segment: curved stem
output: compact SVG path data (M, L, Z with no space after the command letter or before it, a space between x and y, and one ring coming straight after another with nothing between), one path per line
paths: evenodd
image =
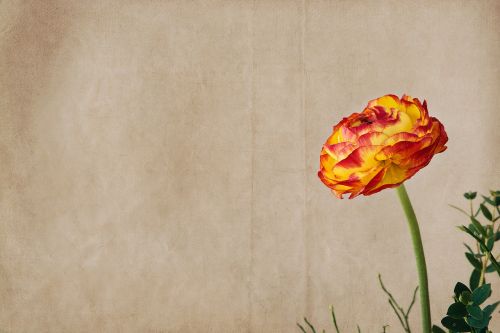
M431 321L430 304L428 286L427 270L422 242L417 219L404 185L402 184L397 189L398 195L407 219L413 244L414 253L416 261L419 283L420 297L422 321L422 331L425 333L431 333Z

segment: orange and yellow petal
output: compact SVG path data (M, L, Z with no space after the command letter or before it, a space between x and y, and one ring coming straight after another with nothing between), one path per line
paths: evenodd
M365 146L357 148L347 157L335 165L332 171L337 178L346 179L350 174L371 169L376 166L379 162L375 157L382 147L383 146Z
M412 129L413 125L410 116L403 112L399 112L397 116L396 120L394 123L387 126L382 130L384 134L388 135L386 136L391 136L397 133L405 132L409 132Z
M340 161L347 157L356 147L356 145L352 143L348 142L343 142L332 145L325 144L323 148L325 152L337 161Z
M379 160L385 160L390 159L394 161L399 161L406 158L411 155L429 146L432 142L432 138L426 137L418 141L401 141L389 146L384 146L381 150L375 157Z
M358 143L360 146L381 145L385 144L386 141L389 137L385 134L382 132L370 132L360 136L358 139Z
M377 177L376 182L371 182L368 186L367 184L365 195L369 195L380 191L383 189L391 187L395 187L405 181L408 177L407 170L404 169L394 164L390 164L387 168L383 169Z
M368 106L368 107L381 106L382 106L389 109L394 108L399 108L400 104L401 104L400 100L397 96L393 95L386 95L379 98L369 101Z

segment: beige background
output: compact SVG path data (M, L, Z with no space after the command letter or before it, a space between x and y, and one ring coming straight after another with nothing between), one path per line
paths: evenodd
M120 1L3 1L0 5L0 329L11 332L296 332L295 322L305 315L331 332L328 305L334 303L344 332L353 332L357 322L365 332L379 332L383 323L391 324L390 332L401 332L375 279L378 272L383 273L387 284L406 305L417 281L409 236L394 190L350 201L335 199L316 177L319 151L333 124L346 115L362 109L368 100L387 93L408 93L428 100L430 112L444 123L450 138L448 150L406 184L420 219L428 260L435 323L447 309L455 280L467 280L469 269L461 253L464 236L453 227L465 221L446 203L466 204L460 195L466 190L499 187L500 51L500 2L496 1ZM412 319L416 333L419 323L417 308ZM498 315L492 329L500 329ZM500 283L494 283L498 300Z

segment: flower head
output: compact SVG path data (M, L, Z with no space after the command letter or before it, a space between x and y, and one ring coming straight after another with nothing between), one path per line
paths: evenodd
M427 165L435 154L442 152L447 149L445 145L448 139L443 125L435 117L429 117L426 102L421 103L418 99L403 94L401 99L394 95L386 95L369 102L366 108L360 113L354 113L341 121L333 128L333 132L323 146L320 156L320 168L318 175L322 182L333 191L336 196L340 198L345 194L349 194L351 199L361 194L370 195L387 188L396 187L412 176L419 170Z

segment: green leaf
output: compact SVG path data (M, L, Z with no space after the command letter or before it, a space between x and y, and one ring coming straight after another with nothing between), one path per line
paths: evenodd
M485 237L486 237L486 231L479 221L475 218L471 216L470 218L473 225L477 231Z
M479 282L481 273L479 270L476 269L475 268L471 274L469 281L470 288L473 290L477 288L479 286Z
M489 204L493 206L496 206L494 201L491 199L483 195L482 194L483 199Z
M433 325L432 328L432 333L446 333L446 331L445 331L441 328L439 326Z
M481 270L482 269L482 265L480 261L478 259L477 260L473 254L466 252L465 255L468 260L477 270Z
M464 319L457 319L447 316L442 319L441 322L443 326L455 332L471 332L471 330L470 326L466 323Z
M490 238L492 237L494 232L493 227L492 225L488 225L486 228L487 233L487 237Z
M500 302L500 301L487 306L483 309L484 316L489 317L490 317Z
M471 302L472 296L472 294L468 291L463 291L459 297L459 301L465 305L467 305Z
M474 233L478 235L480 234L480 233L472 223L468 225L468 228Z
M467 192L463 194L466 199L471 200L475 199L477 194L477 192L473 192L469 191L470 192Z
M475 305L467 305L466 308L467 312L474 318L480 320L484 319L483 318L483 313L479 306Z
M492 215L491 213L485 205L481 204L480 203L480 208L483 214L488 220L492 221L493 219Z
M474 254L474 252L471 248L470 246L465 243L463 243L465 247L466 247L469 252L469 253Z
M500 206L500 196L495 196L495 204L496 206Z
M495 241L496 241L500 240L500 231L497 231L495 234Z
M489 254L487 255L494 265L499 276L500 276L500 265L492 254L487 248L482 239L481 239L474 234L471 230L466 227L462 225L462 226L457 227L461 230L467 233L473 237L479 244L482 250Z
M486 269L486 273L491 273L496 271L496 269L494 265L495 264L489 264Z
M488 238L487 243L486 245L489 251L492 251L494 244L494 238L492 237L490 238Z
M457 282L454 288L454 293L457 298L463 293L461 292L468 291L470 294L471 292L471 290L464 284L460 282Z
M491 285L489 284L485 284L480 287L474 290L472 294L472 302L476 305L481 305L491 294Z
M488 326L490 319L490 317L484 317L483 319L479 320L472 317L467 317L466 320L467 324L469 324L469 326L480 329Z
M464 304L460 302L457 302L450 305L447 311L447 315L453 318L458 319L465 317L468 313Z

